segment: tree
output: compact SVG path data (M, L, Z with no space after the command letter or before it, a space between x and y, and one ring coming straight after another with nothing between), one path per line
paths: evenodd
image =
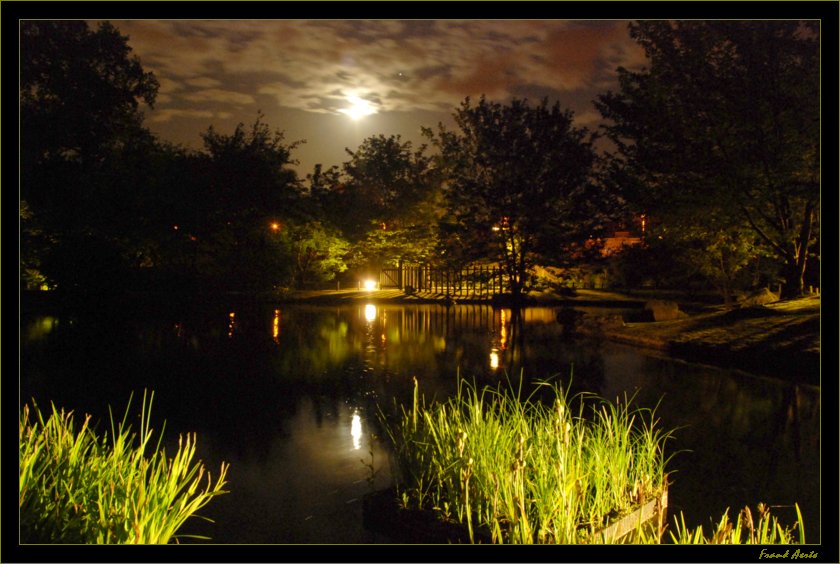
M511 292L516 299L527 289L529 269L538 261L559 262L574 243L585 240L598 215L591 208L589 175L594 161L594 153L586 129L573 127L571 110L562 111L558 103L550 107L547 100L533 107L524 100L514 100L508 105L491 102L482 97L474 106L468 97L454 115L458 131L449 131L441 123L437 134L425 130L440 150L445 177L445 197L449 215L443 227L446 239L467 248L466 252L451 248L447 251L471 258L482 257L498 261L509 279Z
M21 209L27 211L23 221L28 225L22 233L21 260L31 270L36 263L46 283L65 289L109 289L118 285L119 274L126 267L122 243L129 218L121 214L124 197L133 188L132 179L120 175L114 164L126 153L148 147L153 137L142 127L141 103L153 105L158 87L155 77L142 69L139 60L132 56L125 37L106 21L92 31L84 21L61 21L27 20L20 23Z
M399 135L386 136L380 135L366 138L356 151L346 150L351 159L343 164L341 178L337 178L335 169L311 177L313 194L323 194L323 189L317 183L332 178L334 189L321 199L330 218L354 245L354 262L356 266L394 264L406 262L425 262L431 258L436 242L439 187L437 172L432 166L432 159L425 155L425 145L415 150L410 141L403 142Z
M22 126L21 131L24 166L31 166L52 159L95 161L142 131L142 114L139 109L140 100L153 107L159 84L153 74L143 70L138 58L131 56L126 37L108 22L100 23L94 32L82 21L60 21L30 20L21 22L20 102Z
M283 242L287 244L292 266L292 277L295 288L305 288L314 283L321 283L333 280L337 275L348 269L344 259L350 245L334 230L317 221L307 222L288 225L283 231Z
M298 163L292 157L292 152L302 141L285 143L283 131L272 131L264 121L261 113L248 131L241 122L230 135L219 134L212 126L202 136L207 172L204 176L207 192L203 197L213 209L208 212L219 222L251 222L262 217L295 213L302 193L295 170L290 167Z
M819 231L819 22L763 21L672 22L656 21L630 24L630 34L645 50L651 66L637 73L619 68L620 91L602 94L595 103L602 115L613 123L605 127L628 171L645 187L644 206L664 224L690 222L712 244L719 230L710 228L706 218L713 214L733 228L743 225L778 259L784 281L783 298L802 294L804 272Z
M291 155L298 142L287 144L282 131L272 131L259 114L249 130L240 122L231 134L220 134L212 126L203 134L204 152L194 155L197 178L190 188L191 206L177 222L179 230L195 242L199 274L208 274L217 290L263 291L270 289L288 275L289 267L276 233L281 225L304 215L301 204L302 190L295 171L290 166L296 163Z

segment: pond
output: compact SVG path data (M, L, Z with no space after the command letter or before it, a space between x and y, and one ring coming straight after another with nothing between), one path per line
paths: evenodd
M154 390L153 423L158 431L166 420L165 442L176 445L178 433L198 433L198 455L214 473L222 461L230 463L228 493L215 499L200 513L215 522L191 519L181 532L205 535L220 544L328 543L388 543L396 541L362 526L362 497L392 484L389 454L376 413L410 399L415 376L425 397L444 397L455 392L460 377L480 384L556 378L576 391L589 391L611 400L631 398L637 406L656 407L664 429L673 429L669 515L682 511L689 526L708 525L728 508L732 517L746 504L768 503L787 525L794 522L793 502L801 506L809 544L820 542L820 388L682 362L623 345L564 335L554 307L527 308L519 315L487 305L418 305L355 303L340 306L258 305L123 309L25 316L21 326L21 402L35 398L40 406L57 405L94 415L106 427L109 404L120 415L133 391L132 417L145 389Z

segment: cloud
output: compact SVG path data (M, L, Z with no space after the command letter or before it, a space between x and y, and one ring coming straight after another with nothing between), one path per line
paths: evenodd
M250 95L232 91L219 89L205 89L181 95L182 99L192 102L214 102L220 104L249 105L255 102L254 97Z
M219 86L223 83L219 80L207 77L199 77L185 80L185 83L190 86L193 86L201 88L211 88Z
M336 112L348 97L378 98L380 112L452 109L467 95L504 99L526 85L544 88L546 92L578 92L614 80L614 66L639 59L627 34L625 22L573 22L550 20L494 21L463 20L427 21L394 21L260 20L256 21L133 21L116 24L130 35L130 43L145 65L173 85L184 85L184 90L162 89L167 98L159 102L176 106L186 103L207 102L237 106L252 104L256 94L271 95L279 106L315 112Z
M170 108L166 109L157 109L149 111L151 123L163 123L168 122L176 118L201 119L210 119L217 116L214 112L207 110L177 109Z

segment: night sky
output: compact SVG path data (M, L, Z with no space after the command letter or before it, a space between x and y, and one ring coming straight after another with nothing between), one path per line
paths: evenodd
M284 131L286 141L307 140L292 153L300 162L299 173L311 172L314 164L338 165L349 159L344 147L355 150L364 138L379 134L398 134L416 145L423 142L420 126L451 125L451 114L467 96L485 95L491 100L504 102L515 96L537 102L546 96L574 112L577 126L597 127L599 116L591 102L597 94L616 87L616 67L639 68L645 61L643 52L629 37L626 20L408 20L214 20L210 21L110 20L122 32L145 69L154 73L161 84L154 109L145 109L146 125L163 140L195 148L201 147L200 133L212 125L221 133L231 133L237 123L252 124L261 110L271 128ZM368 115L351 116L355 108Z

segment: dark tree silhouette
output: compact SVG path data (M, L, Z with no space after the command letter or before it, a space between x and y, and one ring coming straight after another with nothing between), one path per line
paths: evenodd
M152 106L159 85L151 73L144 72L137 58L131 56L126 38L106 21L93 30L83 21L29 21L20 23L21 198L28 225L22 234L22 262L31 270L41 269L46 279L64 289L96 288L103 289L113 285L125 263L120 243L128 219L121 213L122 197L135 179L118 169L126 163L123 157L149 147L153 139L142 126L141 101Z
M512 293L516 299L528 288L528 272L537 261L546 263L555 262L572 249L572 243L586 240L592 227L599 219L589 180L595 156L586 129L573 127L572 112L561 110L559 104L549 105L546 99L533 107L524 100L514 100L508 105L487 101L483 96L475 106L468 97L454 116L458 129L450 132L441 124L437 133L426 131L440 150L445 181L445 193L449 216L443 227L450 254L459 253L466 258L484 258L498 261L509 277Z

